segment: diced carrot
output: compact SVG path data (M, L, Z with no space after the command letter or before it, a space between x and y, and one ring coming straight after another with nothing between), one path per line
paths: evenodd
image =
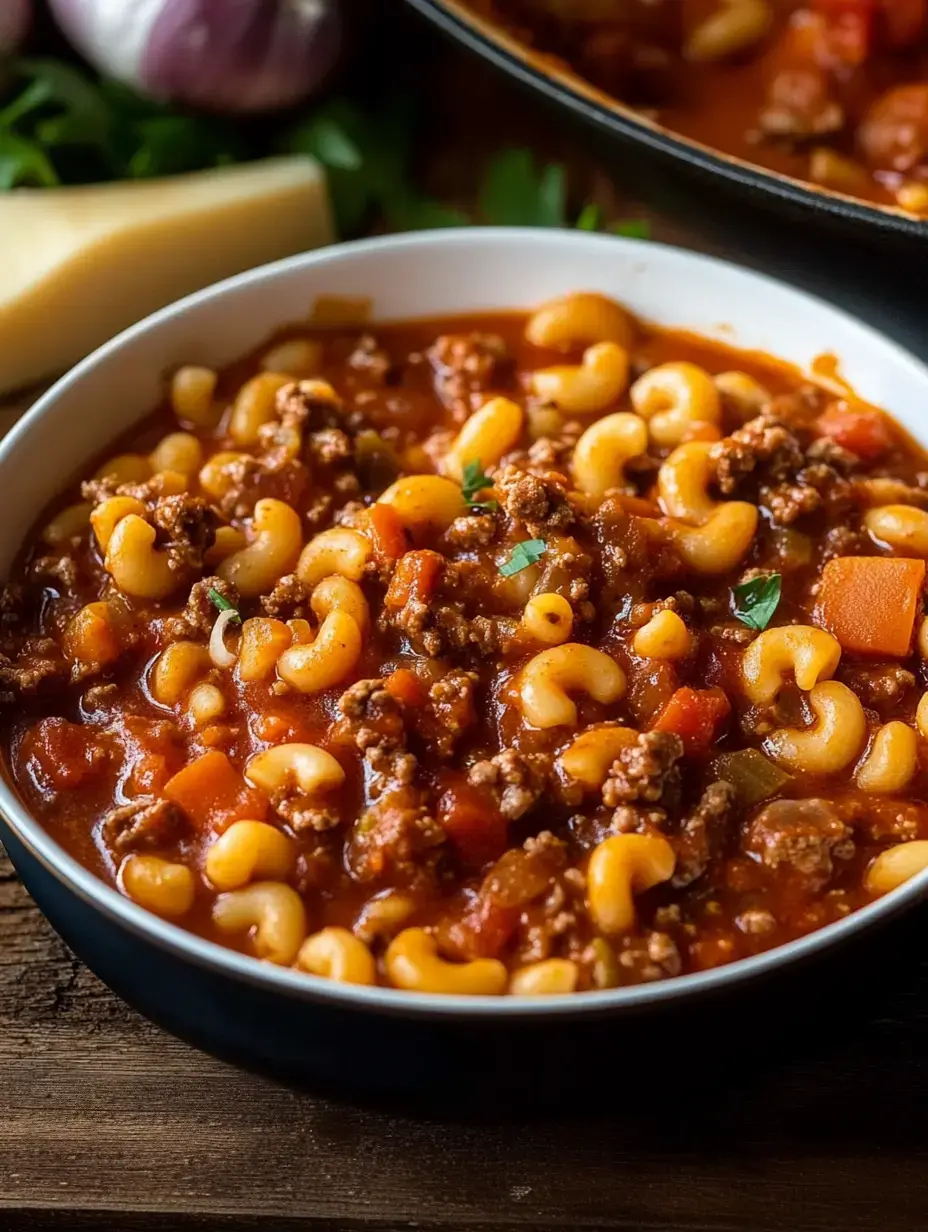
M865 654L905 657L910 653L915 623L919 610L927 564L921 560L885 557L838 557L828 562L823 570L818 605L818 617L837 639L845 650Z
M374 553L378 563L399 559L407 550L409 543L406 533L398 514L391 505L375 503L366 511L367 529L372 542Z
M242 775L232 764L225 754L217 750L210 750L185 767L171 778L163 789L164 797L176 804L200 831L223 831L234 822L241 819L264 820L269 802L264 794L249 786Z
M385 685L386 691L396 700L410 707L418 707L424 704L427 695L424 684L416 673L406 668L398 668L386 680Z
M385 597L385 604L388 608L401 609L410 601L426 602L435 588L444 562L441 554L428 550L419 550L405 553L398 562Z
M686 754L700 753L706 751L715 739L718 726L729 715L731 707L728 697L722 689L716 686L708 689L694 689L685 686L676 690L654 724L653 730L678 734L682 740Z
M443 827L461 856L467 863L478 866L498 857L506 849L508 824L487 793L471 785L462 779L444 792L439 801L438 815Z
M817 430L862 459L872 461L886 453L892 447L893 439L885 417L878 410L853 410L841 403L834 403L816 421Z

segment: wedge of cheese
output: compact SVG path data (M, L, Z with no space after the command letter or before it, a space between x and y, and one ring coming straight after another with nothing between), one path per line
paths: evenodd
M333 231L324 171L310 158L289 156L158 180L55 189L21 190L0 197L0 395L61 372L122 329L181 296L254 266L330 242Z

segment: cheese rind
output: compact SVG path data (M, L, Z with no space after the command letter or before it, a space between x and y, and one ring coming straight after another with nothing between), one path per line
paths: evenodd
M271 159L159 180L54 189L19 190L0 198L0 394L62 372L112 336L164 305L221 279L270 261L331 242L334 235L324 173L309 157Z

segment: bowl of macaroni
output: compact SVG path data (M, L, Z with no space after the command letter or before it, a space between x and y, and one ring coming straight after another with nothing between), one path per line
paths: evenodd
M46 394L0 445L8 512L2 531L3 843L52 925L96 973L158 1023L222 1055L294 1078L392 1090L530 1075L552 1032L631 1031L750 991L892 918L921 898L928 873L925 563L928 555L928 462L919 444L928 370L885 338L831 306L752 272L661 245L562 231L475 229L369 240L287 260L224 282L148 318L92 355Z

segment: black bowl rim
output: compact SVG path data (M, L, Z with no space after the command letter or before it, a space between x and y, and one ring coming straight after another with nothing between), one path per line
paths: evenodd
M406 0L416 10L457 41L524 84L530 86L598 128L647 147L661 155L689 165L692 169L795 208L828 214L848 223L881 232L928 240L928 220L922 220L896 207L866 202L824 187L812 187L804 182L723 153L693 139L681 137L602 93L575 74L532 62L531 51L507 33L464 8L457 0Z
M712 994L771 973L782 966L808 959L910 909L928 890L928 868L891 893L822 928L767 951L715 968L651 983L559 996L520 997L464 996L412 992L387 987L344 984L261 961L201 937L142 908L74 859L27 810L6 773L0 774L0 839L6 825L18 843L67 891L115 924L185 961L262 989L324 1006L373 1014L431 1020L466 1019L476 1024L504 1020L613 1016L644 1011ZM657 248L675 253L689 265L726 268L755 283L760 291L767 285L784 289L858 329L874 335L895 352L898 361L917 368L928 382L928 368L896 342L833 304L783 281L722 259L667 244L584 232L518 227L466 227L375 237L297 254L223 280L171 304L136 323L92 353L56 382L0 441L0 475L21 439L28 436L65 390L138 338L205 302L302 268L337 261L343 253L362 254L387 247L401 251L433 250L475 242L508 245L523 239L534 243L601 245L605 258L617 245L643 256Z

